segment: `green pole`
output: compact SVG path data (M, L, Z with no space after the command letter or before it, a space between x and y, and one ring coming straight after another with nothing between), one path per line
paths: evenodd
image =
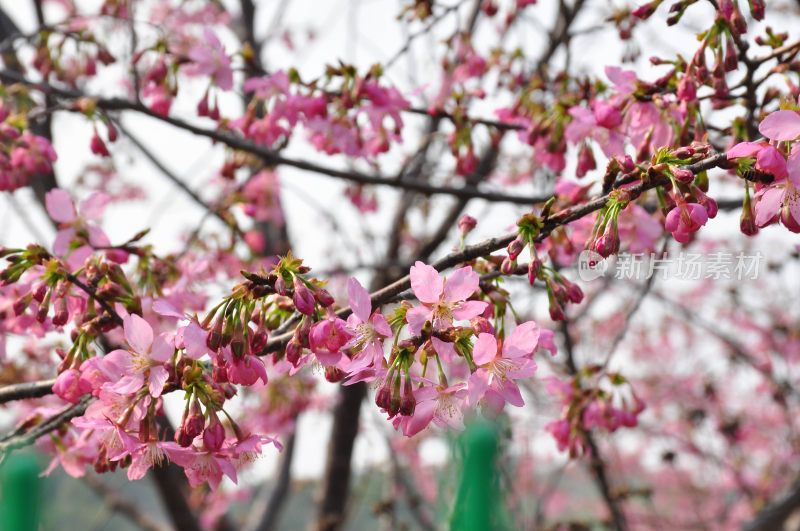
M498 430L495 424L479 418L469 425L461 437L462 454L464 459L462 475L451 519L451 531L484 531L504 528L505 514L499 483L499 474L497 468L499 441Z
M40 513L40 481L38 476L40 469L37 458L33 454L20 453L6 457L6 462L0 466L0 526L3 530L14 531L37 531Z

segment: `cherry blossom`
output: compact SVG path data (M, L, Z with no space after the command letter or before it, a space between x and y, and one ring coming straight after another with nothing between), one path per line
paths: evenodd
M464 267L455 271L448 277L443 279L433 267L418 261L410 269L411 285L415 295L423 305L408 310L406 316L411 332L418 335L426 321L430 321L435 329L442 329L449 325L455 320L466 320L481 314L487 306L487 302L466 300L478 290L479 276L470 267Z
M103 361L103 367L110 371L115 370L119 376L117 380L104 384L104 388L122 394L132 394L138 392L146 383L151 396L156 398L161 395L164 385L169 377L169 372L164 365L173 355L175 350L174 345L164 333L155 337L151 327L146 321L137 315L133 314L124 318L124 329L125 339L129 346L129 350L117 349L106 355Z
M490 409L496 414L503 410L505 402L518 407L524 406L524 401L514 380L531 377L535 374L537 365L530 357L537 348L540 330L536 323L529 321L520 325L503 341L498 341L492 334L480 333L473 348L472 358L478 369L469 377L469 403L475 405L484 398Z

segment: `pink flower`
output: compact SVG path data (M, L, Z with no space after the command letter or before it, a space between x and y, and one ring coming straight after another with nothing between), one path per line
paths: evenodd
M212 491L216 491L222 479L223 474L228 476L232 481L237 482L236 469L230 457L225 451L213 452L199 452L183 449L183 451L174 453L169 456L177 464L183 467L191 488L199 486L207 481Z
M175 350L174 344L166 340L164 335L159 335L154 338L152 329L146 321L137 315L125 315L123 328L126 341L131 349L127 350L116 349L104 357L103 364L107 368L116 366L120 379L104 384L104 388L121 394L132 394L138 392L146 382L152 397L159 397L164 386L169 377L169 373L164 365L173 355Z
M231 90L233 86L233 72L231 66L231 60L225 52L224 48L216 34L210 29L206 27L203 31L203 43L194 46L189 50L188 55L192 62L185 70L187 74L195 76L212 75L217 86L224 90Z
M795 233L800 233L800 148L800 144L796 144L792 150L787 162L787 179L776 179L772 184L758 191L755 197L755 222L758 227L763 227L780 219L782 223L786 228Z
M439 330L447 327L452 324L453 320L468 320L481 314L487 306L487 302L466 300L479 288L479 276L469 267L464 267L457 270L445 279L432 267L418 261L410 269L411 284L414 294L423 305L409 309L406 316L411 332L418 335L426 321L431 321L435 329Z
M129 455L131 456L131 465L128 467L127 476L130 481L142 479L148 470L152 467L157 466L161 466L165 458L173 459L173 456L187 452L174 442L153 440L143 442L131 436L123 430L118 430L125 450L119 455L112 460L119 460Z
M110 241L101 228L92 222L99 219L102 215L110 199L108 195L101 193L94 193L80 203L80 208L76 209L75 205L70 196L66 191L57 188L48 192L45 197L47 210L52 219L59 223L59 230L54 241L53 248L54 253L61 256L68 256L67 265L74 270L82 266L84 261L92 252L92 248L105 247L110 246ZM72 250L72 243L76 240L82 244L76 249Z
M382 338L392 337L392 330L385 318L377 309L372 313L372 304L367 290L354 278L349 278L347 287L349 302L353 313L347 318L347 331L353 337L341 348L354 350L355 354L348 366L348 372L355 372L372 365L379 366L384 354Z
M227 378L229 382L236 384L248 386L255 384L258 379L262 380L265 385L268 381L268 376L263 361L256 356L248 354L240 358L231 354L227 366ZM222 353L228 354L231 349L225 348Z
M736 145L728 151L727 158L730 160L735 158L752 157L756 157L756 161L755 168L762 171L772 174L776 179L784 179L787 175L787 169L785 157L775 147L763 142L743 142Z
M343 369L347 366L347 358L343 355L341 351L351 338L346 322L337 317L320 320L313 325L309 333L310 348L324 366L336 366Z
M695 232L708 221L708 212L701 205L694 203L684 203L673 208L667 215L665 221L665 228L672 233L674 238L681 243L687 243L689 239L689 233Z
M607 102L595 101L593 112L584 108L576 106L569 109L569 114L575 118L569 123L565 131L565 138L576 145L587 138L592 138L600 145L603 152L607 157L624 154L624 136L614 129L620 125L622 119L619 111Z
M500 344L492 334L480 333L473 348L472 358L478 368L470 377L468 383L470 405L476 405L481 399L485 398L491 410L498 414L506 402L518 407L525 404L514 380L534 376L537 365L530 357L537 347L540 331L538 325L531 320L520 325Z
M404 435L410 437L415 435L423 430L432 422L439 427L445 429L449 428L459 430L464 430L463 415L463 410L466 405L468 392L463 382L446 388L428 382L432 385L425 385L414 390L414 397L416 401L416 406L412 416L397 416L393 421L395 427L401 426Z

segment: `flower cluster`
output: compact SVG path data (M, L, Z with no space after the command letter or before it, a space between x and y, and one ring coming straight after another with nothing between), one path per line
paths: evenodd
M631 386L623 376L617 373L607 373L601 378L597 377L597 368L587 368L583 373L579 373L568 383L553 377L546 379L546 390L562 404L561 419L547 423L546 429L555 438L559 451L568 450L571 456L588 453L585 431L599 428L612 432L622 427L635 427L638 423L637 417L645 408L645 404L633 391Z
M759 124L759 131L771 142L741 142L728 151L728 159L739 159L740 171L745 174L752 169L756 170L755 197L754 205L750 202L749 184L742 215L742 231L751 235L761 228L779 221L791 232L800 233L800 143L795 142L800 136L800 112L790 109L783 109L770 114Z

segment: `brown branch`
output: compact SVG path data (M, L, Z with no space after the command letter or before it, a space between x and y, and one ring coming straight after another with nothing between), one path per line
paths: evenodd
M0 463L2 463L11 451L31 444L43 435L47 434L57 429L63 424L74 418L83 414L86 408L93 399L93 397L85 396L76 404L67 406L60 411L24 433L15 433L6 440L0 443Z
M52 379L35 382L29 382L21 383L0 387L0 404L17 400L42 397L52 393L52 388L56 380Z
M576 0L573 6L569 7L564 0L560 0L559 5L559 9L556 21L549 35L547 48L539 60L535 69L535 72L541 73L544 68L561 45L567 45L572 35L569 30L571 25L578 13L583 7L585 0Z
M296 431L288 436L282 452L280 468L269 498L263 495L254 503L245 531L270 531L276 528L282 510L289 492L291 477L291 468L296 442Z
M769 531L784 528L783 523L800 508L800 481L796 481L786 493L780 499L769 504L758 513L755 518L743 526L743 531Z
M182 469L177 465L171 462L160 466L154 466L149 474L155 483L175 529L179 531L200 531L200 526L194 513L188 504L187 495L188 484ZM169 440L174 439L174 430L166 417L157 417L158 426L163 432L164 439Z
M351 474L350 470L353 446L358 431L361 403L366 395L367 388L365 382L359 382L353 385L340 387L339 395L340 399L333 412L334 421L328 451L326 470L324 476L326 480L314 527L315 531L334 531L342 528L344 521Z

